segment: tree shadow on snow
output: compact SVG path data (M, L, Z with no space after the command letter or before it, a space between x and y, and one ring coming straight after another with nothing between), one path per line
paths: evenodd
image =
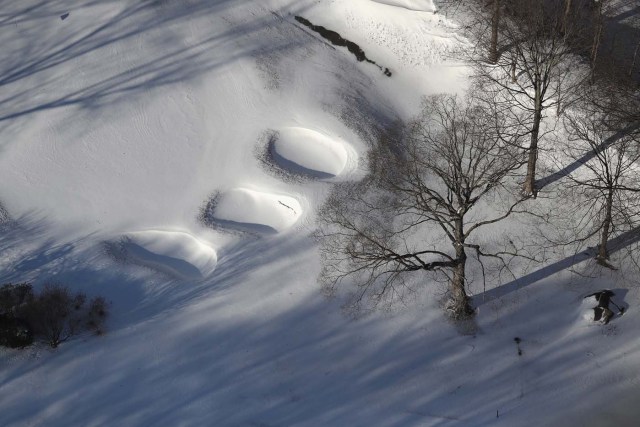
M597 253L597 247L591 247L576 254L555 262L530 273L508 283L486 291L473 296L474 306L478 306L524 288L552 275L568 269L582 262L590 259L594 259ZM609 252L611 255L623 249L640 242L640 226L622 234L614 238L609 240Z
M147 0L132 2L86 0L81 2L43 1L25 7L22 2L1 1L0 10L7 10L0 17L0 40L5 48L3 60L0 66L0 84L3 88L3 94L0 98L0 123L26 117L39 111L69 106L90 110L113 104L141 93L194 78L206 72L211 72L238 59L281 50L307 41L303 37L280 38L281 42L273 44L261 40L260 33L279 25L278 18L268 13L255 14L235 23L226 19L225 11L237 5L232 0L192 1ZM209 19L211 32L194 36L188 24L194 19ZM113 56L119 49L123 51L118 57L124 64L111 70L107 67L96 68L106 56ZM19 41L47 33L48 37L39 36L39 42L26 44ZM134 55L128 50L134 47L141 50L141 55ZM59 18L62 12L71 14L63 21ZM22 33L23 37L15 38L16 28ZM254 35L251 43L242 42L248 37ZM73 75L74 70L84 74ZM80 25L77 20L85 21Z
M477 426L514 425L527 407L545 416L581 398L577 381L588 376L597 363L609 362L611 356L603 353L589 359L590 346L572 339L557 342L567 330L556 325L572 325L574 313L559 309L567 304L566 296L550 301L549 316L537 316L539 301L525 301L501 314L507 327L486 329L491 336L458 336L439 316L423 321L424 313L400 329L388 329L389 318L373 317L352 321L333 313L327 300L308 295L291 304L284 301L279 310L263 312L257 301L279 291L278 278L288 276L290 266L284 265L261 278L259 289L245 289L257 299L230 311L225 300L210 293L214 288L223 294L231 288L242 287L261 266L278 259L277 253L264 253L265 243L259 240L231 249L225 254L208 290L194 288L183 295L186 310L163 312L163 318L155 318L104 337L102 344L78 343L63 348L44 363L25 363L19 375L0 380L12 411L0 411L0 423L8 426L45 416L49 427L97 423L108 425L278 425ZM306 249L308 241L279 241L278 250ZM40 393L32 393L24 382L37 382L44 375L47 381ZM523 355L519 357L512 339L515 334L522 336ZM550 331L557 330L550 342L537 343L542 331ZM558 388L570 396L559 400L553 393L539 392ZM637 350L638 343L630 342L624 351ZM520 316L530 316L528 322L515 322Z
M535 184L536 188L540 190L549 185L569 175L588 162L596 157L600 152L605 150L614 144L620 139L625 136L631 134L640 129L640 125L636 124L633 124L619 131L612 135L603 142L598 151L591 151L585 154L560 170L546 177L537 180Z

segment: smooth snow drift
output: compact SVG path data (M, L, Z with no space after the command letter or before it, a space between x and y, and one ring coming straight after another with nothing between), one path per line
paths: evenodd
M129 233L125 237L123 248L128 259L133 262L142 265L182 278L195 279L205 277L214 271L217 263L217 255L215 250L210 246L187 233L181 232L153 230Z
M302 208L299 202L293 197L257 191L245 188L235 188L219 195L213 213L214 219L224 225L228 225L252 231L275 232L281 232L293 226L302 214Z
M276 155L284 159L302 168L302 172L309 172L315 175L325 175L335 176L339 175L344 171L349 159L348 153L343 143L319 132L309 129L296 127L280 129L279 135L273 146ZM295 166L288 165L290 169L295 169Z
M434 4L433 5L433 0L372 0L373 2L390 5L391 6L397 6L416 11L433 12L437 11Z

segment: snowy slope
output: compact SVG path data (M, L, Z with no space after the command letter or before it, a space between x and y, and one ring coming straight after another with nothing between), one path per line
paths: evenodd
M465 89L468 70L452 56L466 45L455 24L436 12L430 0L54 0L0 1L0 39L7 58L0 63L0 203L0 282L32 280L37 287L52 279L113 301L108 333L101 338L79 337L54 352L41 345L24 351L0 350L0 426L301 425L399 426L564 425L595 419L594 390L627 407L616 395L639 390L637 316L632 310L607 328L589 325L582 318L581 296L594 288L619 285L614 279L580 284L563 267L536 268L517 282L525 288L480 306L477 333L465 336L444 319L436 301L442 286L434 283L407 307L354 320L341 311L340 302L322 296L316 280L321 266L316 242L310 238L315 214L334 182L361 177L366 148L374 128L414 114L424 94ZM369 63L360 63L344 48L333 46L294 20L298 14L359 44L368 56L394 73L389 78ZM518 356L513 337L522 337L523 356ZM625 301L638 301L637 289L625 292Z

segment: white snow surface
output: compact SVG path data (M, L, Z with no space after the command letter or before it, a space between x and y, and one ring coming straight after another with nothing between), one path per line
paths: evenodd
M433 4L433 0L371 0L371 1L392 6L401 7L415 11L432 12L436 11L435 5Z
M8 220L0 224L0 283L31 281L37 290L49 281L61 282L90 296L103 295L112 303L105 336L77 336L54 351L41 344L22 350L0 349L0 426L404 426L461 426L602 425L603 407L609 408L618 425L632 425L640 416L634 396L640 395L638 289L611 275L589 280L582 258L557 256L500 285L487 282L496 299L480 301L475 333L463 334L445 319L438 302L444 288L426 275L417 275L421 291L398 307L353 319L343 311L341 297L326 299L317 282L322 260L312 235L317 210L335 183L333 179L286 179L265 164L264 139L274 129L314 129L303 144L287 138L278 152L296 165L348 179L358 178L375 125L410 119L426 94L463 91L469 70L454 54L467 45L454 22L433 11L432 1L386 0L0 0L0 39L4 55L0 65L0 203ZM605 327L584 322L582 296L596 290L617 285L615 301L628 303L631 309ZM344 48L332 46L294 21L298 14L359 44L370 58L393 72L391 79L370 63L360 63ZM123 236L130 262L122 262L104 247ZM214 219L220 227L210 228L199 218L215 193ZM483 287L480 271L473 271L470 291L479 296ZM499 230L519 237L524 227L505 221ZM518 356L513 337L520 337L523 356ZM226 232L239 226L259 233Z
M274 144L274 149L277 154L309 171L335 176L339 175L343 172L349 161L349 155L344 142L337 140L317 131L304 128L296 127L294 128L284 128L279 130L277 139Z

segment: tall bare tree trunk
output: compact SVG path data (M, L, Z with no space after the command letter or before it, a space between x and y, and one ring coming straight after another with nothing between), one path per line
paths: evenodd
M602 12L603 8L602 1L599 1L596 13L596 21L594 37L592 44L591 57L591 61L592 69L595 68L603 30L603 16Z
M459 218L455 220L456 238L455 248L456 254L456 264L453 270L453 276L450 285L450 295L449 310L451 310L454 318L459 319L470 317L474 312L470 304L470 299L466 292L466 262L467 258L464 246L464 228L463 218Z
M498 59L498 39L500 19L500 0L493 0L493 11L491 25L491 36L489 58L490 62L495 64Z
M635 67L638 54L638 53L640 49L640 41L636 46L633 57L632 63L631 65L628 73L629 77L631 77L633 73L633 71Z
M466 254L464 254L462 258L457 260L459 262L454 269L453 278L450 285L450 289L451 295L449 308L452 312L452 317L459 319L466 318L474 314L470 304L469 298L465 290L465 282Z
M572 3L572 0L565 0L565 9L563 18L562 22L561 33L563 35L565 35L568 27L568 20L569 20Z
M609 189L606 200L604 211L604 217L601 230L600 237L600 241L597 258L600 262L604 263L608 260L609 256L607 245L611 231L612 216L613 196L613 190Z
M535 198L537 194L537 189L535 188L537 160L538 156L538 144L540 125L542 118L542 111L543 107L542 102L542 96L540 92L540 86L538 82L535 88L535 102L533 122L531 132L531 140L528 152L527 170L523 190L524 195L531 195Z

